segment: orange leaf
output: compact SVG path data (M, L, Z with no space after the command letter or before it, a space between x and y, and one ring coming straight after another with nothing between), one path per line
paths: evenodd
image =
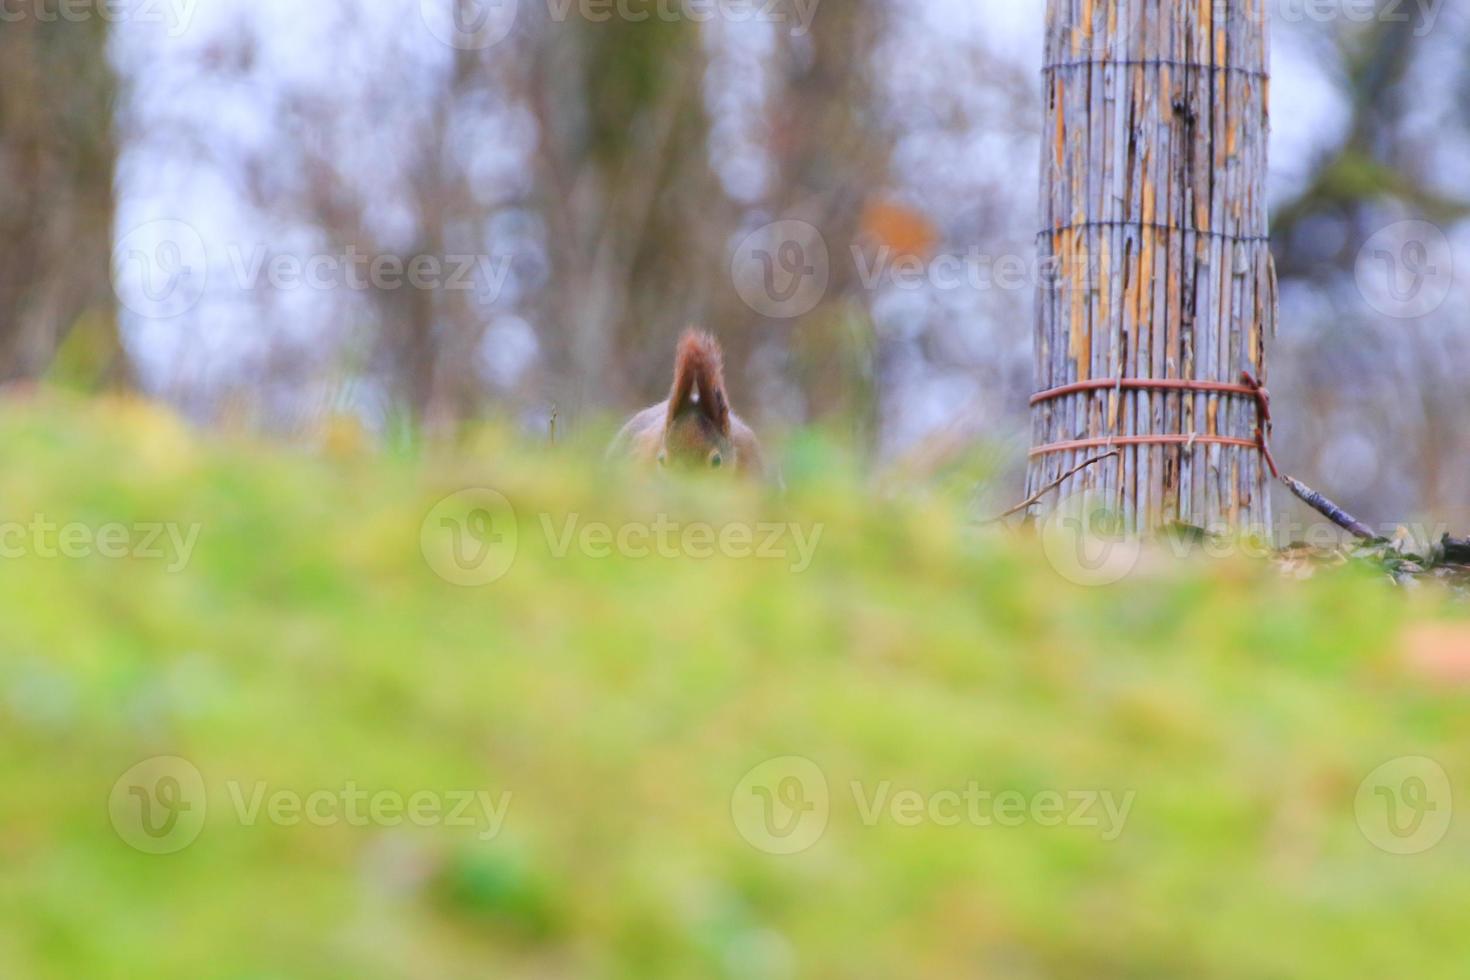
M861 232L879 246L885 246L900 256L914 256L924 260L932 256L939 237L938 231L925 215L904 205L882 200L871 200L865 208L861 220Z

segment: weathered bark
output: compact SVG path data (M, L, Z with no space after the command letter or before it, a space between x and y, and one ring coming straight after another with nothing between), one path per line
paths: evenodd
M1276 298L1265 197L1269 88L1265 5L1253 0L1049 0L1045 82L1047 102L1042 173L1041 266L1054 272L1038 291L1036 378L1039 392L1084 382L1173 381L1172 388L1109 384L1037 403L1033 416L1034 450L1027 493L1049 484L1098 452L1120 447L1116 460L1083 470L1063 483L1060 499L1093 493L1114 504L1126 529L1146 533L1178 522L1217 529L1261 529L1270 525L1269 471L1256 444L1259 402L1240 381L1242 372L1264 378L1266 337L1275 332ZM1194 380L1232 386L1231 392L1191 390ZM1045 447L1081 443L1057 453Z

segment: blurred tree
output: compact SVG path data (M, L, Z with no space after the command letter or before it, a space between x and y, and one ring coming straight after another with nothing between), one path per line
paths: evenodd
M1446 230L1470 218L1470 197L1457 192L1423 142L1425 112L1432 113L1438 90L1427 92L1421 83L1424 64L1435 64L1431 44L1441 39L1411 17L1394 15L1317 34L1327 70L1341 82L1349 116L1341 138L1313 162L1311 178L1299 193L1276 208L1272 220L1275 251L1284 288L1302 287L1335 310L1332 315L1297 322L1285 351L1295 385L1279 389L1283 417L1292 419L1286 448L1306 478L1330 489L1360 513L1398 515L1400 521L1415 511L1458 521L1466 518L1470 471L1463 428L1454 423L1470 410L1470 397L1461 381L1470 327L1452 306L1410 318L1382 318L1364 302L1359 266L1362 248L1383 228L1401 220L1420 220ZM1431 130L1437 142L1464 135L1464 121L1450 105ZM1430 261L1450 261L1431 246ZM1442 65L1429 70L1436 78L1443 73Z
M710 157L710 31L731 26L665 18L549 21L537 39L529 91L543 136L538 173L553 265L544 331L552 396L570 410L647 399L667 385L673 339L688 321L703 322L718 333L725 347L735 401L755 411L775 401L798 404L798 416L852 424L862 445L870 440L877 413L875 340L850 253L869 194L881 193L889 153L873 100L870 56L881 31L881 5L870 0L821 5L807 33L793 29L802 19L794 6L778 24L764 130L773 177L757 205L771 218L804 220L817 228L830 250L832 278L821 305L796 321L764 318L741 301L731 277L732 250L749 215L724 191Z
M1325 215L1349 219L1360 228L1365 211L1387 198L1400 199L1429 221L1452 222L1470 216L1470 198L1438 194L1422 169L1427 161L1406 136L1406 78L1422 48L1419 25L1410 17L1379 17L1366 29L1339 32L1335 37L1334 54L1351 114L1345 138L1315 165L1313 178L1299 195L1277 208L1272 220L1277 239L1288 244L1308 220ZM1283 277L1309 273L1315 248L1283 248L1279 264ZM1356 249L1345 253L1350 260Z
M575 418L585 408L649 399L669 383L674 338L688 321L711 319L711 292L729 288L725 252L737 213L716 179L708 158L708 122L702 94L708 60L701 27L689 20L656 16L651 2L633 2L631 10L647 18L610 17L606 22L547 20L534 41L529 97L541 132L538 161L539 204L547 218L552 286L546 293L544 341L549 395Z
M111 273L115 148L112 113L117 84L107 54L108 29L105 19L63 20L50 3L26 5L9 16L0 31L0 382L44 377L89 389L128 382L130 375L119 340Z
M863 217L886 192L891 143L882 119L874 75L874 48L883 34L887 5L873 0L821 4L806 35L791 31L781 36L777 90L772 102L772 147L778 183L770 199L778 216L805 221L816 227L829 252L831 276L823 303L793 323L764 323L760 339L786 345L792 379L806 400L808 418L846 426L858 447L870 448L881 410L878 401L879 348L853 249L862 246ZM798 20L792 4L792 24Z
M352 39L363 58L381 67L372 72L344 72L308 86L265 74L258 54L265 42L246 26L206 49L198 70L218 83L279 89L271 139L229 141L221 159L249 202L276 227L270 249L358 257L349 282L333 283L338 299L311 330L282 330L267 342L268 351L248 368L257 403L250 409L284 428L305 421L350 390L367 389L379 420L397 432L446 431L484 414L492 396L479 354L498 298L490 280L503 256L489 231L496 216L518 200L518 187L486 176L479 160L502 152L477 146L474 136L506 121L515 59L498 49L423 44L419 37L401 32L378 34L354 23L351 4L342 3L333 29ZM281 301L280 290L256 288L253 298L265 308ZM311 313L297 304L281 317L300 326Z

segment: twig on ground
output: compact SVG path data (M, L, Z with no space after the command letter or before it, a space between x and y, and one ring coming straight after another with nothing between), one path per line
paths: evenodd
M1106 453L1090 459L1074 468L1029 498L999 516L979 522L982 526L999 523L1014 515L1030 508L1047 495L1062 486L1067 480L1102 461L1120 455L1118 449Z
M1377 541L1382 537L1361 521L1324 496L1293 477L1283 475L1282 480L1296 496L1340 527L1359 538L1368 541Z

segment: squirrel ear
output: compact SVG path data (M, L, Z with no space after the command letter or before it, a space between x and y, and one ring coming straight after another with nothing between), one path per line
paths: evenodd
M698 379L695 361L686 338L680 345L676 355L673 385L668 403L667 425L672 426L676 419L693 404Z
M676 374L674 387L671 393L668 404L668 418L670 423L694 403L696 388L696 380L692 373L682 372Z
M700 391L699 404L701 409L722 435L728 436L730 431L730 410L721 379L712 379L707 382L702 379L699 387Z

